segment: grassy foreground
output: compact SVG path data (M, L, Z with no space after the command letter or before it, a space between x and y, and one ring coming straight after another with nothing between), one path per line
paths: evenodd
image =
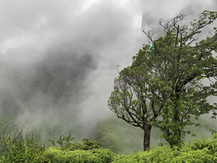
M135 150L135 152L131 154L125 155L121 154L115 155L111 150L102 148L102 144L99 142L90 138L90 139L85 138L80 141L72 142L75 137L61 135L57 141L48 139L52 144L52 146L44 145L39 145L36 143L38 139L34 134L27 136L25 140L22 138L22 130L16 133L10 134L4 134L1 136L0 149L0 163L58 163L124 163L148 163L153 162L160 163L158 162L179 163L197 163L202 162L213 163L217 162L217 134L213 134L211 140L206 139L203 137L199 139L194 140L190 143L186 143L182 144L181 148L176 148L176 147L172 149L168 146L163 144L159 142L160 147L157 147L148 151L139 151Z

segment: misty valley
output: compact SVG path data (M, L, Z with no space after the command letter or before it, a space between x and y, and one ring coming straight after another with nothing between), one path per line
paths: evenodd
M0 144L0 163L146 163L217 162L217 130L216 126L217 106L216 100L217 94L217 12L212 10L216 10L217 1L206 2L199 0L189 1L183 0L178 3L171 0L167 2L145 1L116 1L96 0L62 1L52 0L52 3L44 1L8 1L0 1L1 12L0 23ZM176 15L168 19L158 19L162 17L171 16L172 13ZM180 11L180 6L187 9Z

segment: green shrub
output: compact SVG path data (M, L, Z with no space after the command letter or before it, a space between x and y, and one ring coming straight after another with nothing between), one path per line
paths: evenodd
M74 139L74 137L71 137L71 134L68 136L67 137L63 135L63 138L61 134L58 140L57 141L57 142L61 148L63 150L67 150L65 149L73 151L74 150L85 150L96 149L100 149L102 146L103 145L99 142L90 138L91 139L85 138L83 138L82 141L80 141L73 143L70 141ZM49 138L49 140L54 146L58 146L56 145L54 140L50 140Z
M57 147L51 147L47 149L44 154L49 161L52 162L72 163L82 163L80 162L87 163L107 163L112 162L112 161L114 158L114 154L108 149L101 149L83 150L77 150L71 151L67 150L63 151L59 148Z
M140 152L136 151L132 154L128 155L124 155L120 154L116 156L113 162L114 163L132 163L130 162L139 163L145 163L154 162L159 163L157 162L168 163L180 163L184 162L195 163L199 163L208 162L213 163L217 162L217 135L215 135L213 140L208 140L202 137L202 141L200 140L193 141L193 142L189 144L185 143L183 144L181 149L178 149L178 147L172 149L165 146L158 147L154 149L147 151Z
M4 153L3 157L2 157L4 161L9 163L14 162L30 162L32 163L43 162L39 160L43 160L43 153L45 150L45 148L38 146L35 142L30 139L26 143L22 141L9 140L5 141L6 145L9 144L11 145L12 143L12 148L10 148Z
M111 162L114 158L114 153L112 152L108 149L102 149L102 144L90 138L84 138L80 141L72 143L71 140L75 139L73 138L75 137L71 137L71 133L69 136L60 135L59 139L57 140L57 144L59 144L59 147L56 145L55 140L49 140L54 146L46 150L44 154L49 161L54 162L58 162L60 161L65 163L65 162L69 163L71 162L75 163L79 162L94 163L101 163L106 162L104 163Z
M91 139L85 138L84 139L83 137L82 142L76 142L72 144L71 145L68 149L71 150L86 150L97 149L101 149L102 145L99 141L98 143L97 141L90 138Z

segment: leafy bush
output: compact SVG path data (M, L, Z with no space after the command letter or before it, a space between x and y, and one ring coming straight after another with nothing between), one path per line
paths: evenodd
M120 154L116 156L113 162L114 163L129 163L133 162L138 163L160 162L167 163L171 163L186 162L197 163L202 162L200 163L207 162L217 162L217 135L213 135L213 140L207 140L204 138L202 138L202 141L198 140L193 142L189 144L185 143L183 144L181 149L178 149L178 147L170 148L168 148L165 146L158 147L152 150L141 152L136 151L132 154L128 155L122 155Z
M61 148L63 150L71 146L71 140L75 139L73 138L75 137L71 137L71 133L70 135L66 137L63 135L63 139L61 134L59 138L57 141L57 142ZM55 140L50 140L49 138L49 140L53 145L54 146L58 146L55 144Z
M12 145L12 148L8 148L8 150L4 153L3 158L4 161L7 162L11 163L12 162L29 162L36 163L43 159L43 153L45 150L45 148L38 146L35 142L30 139L26 143L22 141L9 140L5 141L4 142L7 148L8 145Z
M54 147L47 148L38 146L32 139L29 139L26 144L24 141L16 141L16 139L10 140L12 139L4 139L3 141L5 146L8 150L4 154L4 156L0 159L6 162L46 162L51 161L56 162L61 160L72 162L80 162L83 158L87 162L110 162L114 157L114 155L110 150L106 149L101 149L102 144L90 138L90 139L85 138L78 142L73 143L70 141L74 139L75 138L70 135L66 137L63 134L63 138L60 134L60 138L57 141L60 147L61 148L57 147L54 140L52 141L49 139L52 143ZM74 153L70 153L71 151L75 151Z
M0 162L2 161L5 163L10 162L8 163L15 162L39 162L43 162L44 158L43 153L45 151L45 147L43 147L39 146L36 142L40 141L40 133L39 135L34 131L27 133L24 140L23 131L23 126L21 129L17 128L18 124L12 123L10 126L10 122L3 130L0 137L1 140L0 145L1 153Z
M84 138L80 141L72 143L71 140L75 139L73 138L75 137L71 137L71 133L69 136L60 135L59 139L57 141L58 145L59 143L60 148L57 146L54 140L48 140L55 146L46 150L44 154L49 161L54 162L60 161L69 163L71 162L75 163L77 162L96 163L111 162L114 158L114 153L112 152L108 149L102 149L102 144L99 142L90 138Z
M51 147L46 150L44 154L45 154L47 159L51 162L55 162L72 163L78 163L82 162L89 163L107 163L112 162L112 161L114 158L114 154L108 149L97 149L87 150L83 150L67 151L69 150L63 151L56 147Z
M97 149L101 149L102 145L101 143L97 141L90 138L91 139L85 138L84 139L83 137L82 142L77 142L73 143L71 147L68 149L73 150L86 150Z
M81 143L81 141L73 143L70 141L74 139L74 137L71 137L71 133L70 135L66 137L66 136L63 135L63 138L61 134L58 140L57 141L57 142L60 146L62 150L67 150L65 149L73 151L74 150L85 150L96 149L100 149L102 146L103 145L99 142L90 138L91 139L85 138L83 138ZM55 146L56 146L55 141L49 139L50 142Z

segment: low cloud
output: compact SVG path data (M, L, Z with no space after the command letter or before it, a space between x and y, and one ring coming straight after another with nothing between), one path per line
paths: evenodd
M60 1L56 0L41 1L25 0L21 1L11 0L4 0L0 2L0 46L1 80L0 87L1 93L0 98L1 112L6 112L27 126L27 130L44 125L53 125L53 129L57 132L66 133L79 134L85 137L94 127L100 117L112 114L107 107L107 100L113 88L113 80L121 69L131 64L133 56L143 44L149 41L141 31L141 25L143 28L156 27L160 18L171 18L183 9L190 13L192 13L190 17L197 17L199 13L206 9L214 10L215 1L208 1L204 4L203 0L191 1L184 0L175 2L171 0L163 1L151 0L141 1L125 0L120 2L103 0L97 1L93 1L83 0L79 1L71 0ZM79 130L77 126L83 126ZM142 23L142 14L143 16L143 26Z

